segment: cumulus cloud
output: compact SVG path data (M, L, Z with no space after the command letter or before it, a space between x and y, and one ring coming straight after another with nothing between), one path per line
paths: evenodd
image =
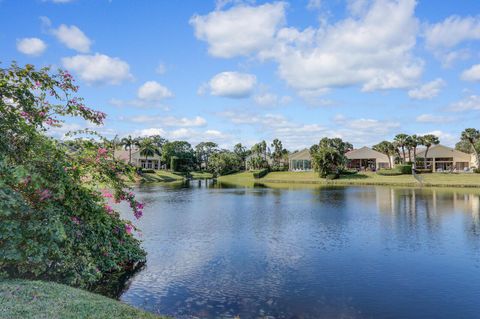
M132 122L139 123L160 123L166 126L189 127L199 127L204 126L208 123L203 117L197 116L193 118L166 116L168 117L159 116L144 115L140 115L129 118Z
M159 83L155 81L146 81L138 90L137 95L139 99L146 101L159 101L164 99L173 97L173 93L167 88Z
M450 116L446 116L429 114L423 114L416 117L416 121L422 123L444 123L451 122L455 119Z
M17 50L22 53L27 55L34 56L38 56L42 54L48 46L41 39L37 38L24 38L22 39L17 40Z
M480 110L480 96L474 95L470 95L461 100L451 104L450 106L450 110L459 112L462 111Z
M51 29L52 34L62 43L69 48L77 51L83 53L89 53L92 42L77 26L73 25L69 26L62 24L56 29Z
M458 143L459 137L449 133L439 130L434 130L434 131L419 133L416 135L427 135L429 134L434 135L438 137L442 145L447 145L454 146L457 141Z
M208 82L207 87L211 95L218 96L233 98L246 98L252 94L256 84L256 79L255 75L243 73L235 72L223 72L216 75Z
M78 55L71 57L66 57L62 59L62 63L65 68L75 71L79 76L80 78L88 83L95 83L118 84L126 80L131 79L130 68L128 63L118 58L97 53L94 55Z
M418 100L427 99L431 99L439 94L440 91L446 84L444 80L440 78L438 78L421 86L417 88L412 89L408 91L408 95L413 99L420 99Z
M190 24L195 28L195 36L199 39L207 42L209 46L208 50L211 55L218 57L227 58L255 53L272 45L276 31L283 25L285 18L285 3L281 2L269 3L257 6L249 6L241 4L224 11L216 10L204 16L198 15L194 15L190 20Z
M461 79L465 81L480 81L480 64L476 64L478 65L474 65L470 68L464 71L463 72L461 75Z

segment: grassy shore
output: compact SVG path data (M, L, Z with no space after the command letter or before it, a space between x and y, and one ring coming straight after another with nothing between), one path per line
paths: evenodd
M271 172L264 177L259 179L254 179L252 172L243 172L219 177L218 180L223 183L251 187L256 183L267 184L309 184L332 185L378 185L401 186L410 186L414 187L419 186L444 187L480 187L480 174L447 174L439 173L425 174L421 175L423 182L422 186L412 175L383 176L368 172L342 176L338 179L334 180L327 180L319 177L317 173L313 172Z
M38 281L12 280L0 281L0 318L17 318L28 319L47 318L51 319L60 318L64 319L75 318L94 318L98 319L105 318L127 319L127 318L150 319L166 319L166 317L161 317L136 309L121 302L99 295L60 284Z
M190 172L187 177L187 173L179 172L174 172L162 170L158 170L153 173L143 173L142 177L139 180L140 183L162 183L179 182L184 180L188 178L195 179L208 179L213 177L213 175L207 172Z

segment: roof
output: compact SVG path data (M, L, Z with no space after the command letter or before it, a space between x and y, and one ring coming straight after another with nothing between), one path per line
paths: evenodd
M352 160L355 159L375 159L378 161L385 162L389 162L389 160L388 156L384 154L365 146L359 149L355 149L348 152L345 155L347 158Z
M467 153L462 152L454 149L450 147L439 144L433 146L429 148L429 150L427 154L428 158L432 158L434 157L438 158L445 157L453 157L457 159L457 160L461 160L470 162L472 157L472 155ZM422 149L421 151L417 152L417 157L424 157L426 149Z
M311 160L310 150L308 149L303 149L303 150L295 152L289 155L289 160Z

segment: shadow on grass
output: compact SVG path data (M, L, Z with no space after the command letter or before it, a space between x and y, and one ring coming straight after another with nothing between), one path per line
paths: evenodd
M356 180L367 179L368 177L367 175L361 174L351 174L347 175L341 175L339 178L339 179L344 180Z

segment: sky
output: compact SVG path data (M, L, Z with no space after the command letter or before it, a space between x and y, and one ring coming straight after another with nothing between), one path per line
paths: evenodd
M0 0L0 60L4 68L12 62L68 69L76 79L87 105L108 114L105 124L96 130L108 137L132 135L139 136L159 134L170 140L186 140L194 145L202 141L213 141L227 149L240 142L248 146L260 141L278 138L292 151L311 146L323 137L340 137L357 147L370 146L383 140L391 140L397 133L438 135L442 144L453 146L464 128L473 127L480 128L480 0L441 1L435 0L299 0L292 1L218 0L146 1L108 0ZM53 130L49 133L61 139L66 131L84 128L91 124L68 118L62 128Z

